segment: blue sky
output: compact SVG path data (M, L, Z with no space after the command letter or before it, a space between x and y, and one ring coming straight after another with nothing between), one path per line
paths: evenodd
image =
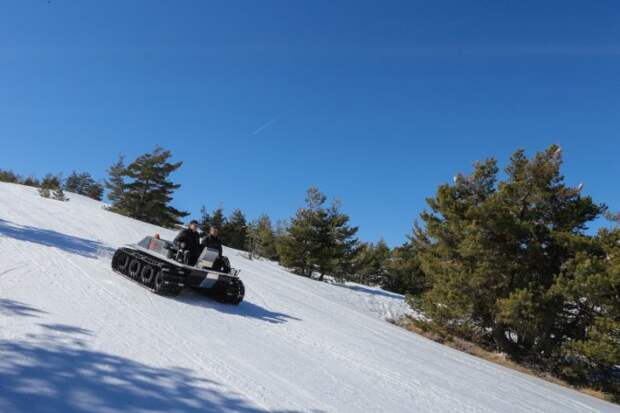
M275 219L290 217L303 203L306 187L316 185L331 198L338 197L364 240L384 238L390 245L399 245L435 188L480 159L497 156L503 166L514 149L524 148L531 154L555 142L564 147L566 180L572 184L585 183L584 192L620 211L620 197L617 180L620 175L620 6L619 2L525 1L370 1L124 1L14 0L0 5L0 167L26 174L87 170L99 179L122 152L130 159L161 144L185 164L174 177L181 185L174 204L197 215L201 206L243 209L251 219L264 211Z

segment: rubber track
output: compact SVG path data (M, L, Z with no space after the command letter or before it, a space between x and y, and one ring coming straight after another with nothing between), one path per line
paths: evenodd
M164 269L164 263L153 258L135 251L131 251L122 249L116 251L112 260L112 269L119 274L154 293L166 296L176 296L180 294L183 288L171 282L164 284L163 288L157 290L153 287L143 284L139 278L137 279L117 269L115 264L121 255L125 255L129 257L128 260L137 259L140 263L142 269L145 264L154 267L156 273ZM167 278L172 276L167 275Z

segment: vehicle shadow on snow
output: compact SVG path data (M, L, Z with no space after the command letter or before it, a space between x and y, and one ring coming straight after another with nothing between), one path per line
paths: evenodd
M111 255L115 252L110 248L97 241L82 238L65 234L52 230L43 229L29 226L21 226L5 220L0 219L0 234L9 237L19 240L57 248L69 253L75 254L91 258L96 258L102 255Z
M301 319L284 313L272 311L254 303L247 301L243 301L238 305L232 305L219 303L196 292L189 291L176 298L175 300L188 304L218 311L224 313L236 315L244 317L254 318L271 323L283 323L290 320L301 321Z
M93 334L88 330L60 324L48 325L50 332L28 335L28 340L0 340L0 412L74 412L78 413L156 411L177 411L191 413L211 411L257 413L266 411L250 404L215 381L197 377L191 370L183 368L165 368L151 366L126 358L91 349L83 338Z

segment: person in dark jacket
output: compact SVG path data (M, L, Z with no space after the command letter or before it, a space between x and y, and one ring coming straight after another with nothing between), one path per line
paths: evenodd
M211 227L208 234L202 241L200 247L201 252L204 248L208 248L217 250L219 254L213 265L213 269L219 271L230 272L230 265L225 257L223 257L223 252L222 243L219 237L219 229L216 227Z
M173 242L175 246L181 250L188 251L188 265L195 265L201 251L200 236L198 230L198 221L192 220L188 226L188 228L181 230Z
M220 259L222 256L222 245L221 241L219 237L219 229L216 227L211 227L207 236L202 240L201 245L201 249L205 248L205 247L218 250Z

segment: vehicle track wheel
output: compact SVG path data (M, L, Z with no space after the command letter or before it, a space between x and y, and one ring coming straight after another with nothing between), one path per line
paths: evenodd
M237 305L243 300L245 293L245 288L243 283L239 279L236 284L237 284L236 295L232 302L233 305Z
M155 275L153 283L153 287L156 292L161 292L164 290L165 286L164 279L164 275L163 271L158 271Z
M130 261L129 257L128 255L121 251L117 251L114 256L112 264L113 268L114 269L122 273L126 273L127 268Z
M230 304L237 305L243 300L245 292L244 284L240 280L236 279L230 282L229 284L219 297L218 300L221 302Z
M141 271L140 277L143 284L150 287L155 277L156 273L155 269L151 266L149 265L144 265Z
M139 260L135 259L133 259L129 264L128 268L128 272L130 277L136 279L138 279L140 272L142 266Z

